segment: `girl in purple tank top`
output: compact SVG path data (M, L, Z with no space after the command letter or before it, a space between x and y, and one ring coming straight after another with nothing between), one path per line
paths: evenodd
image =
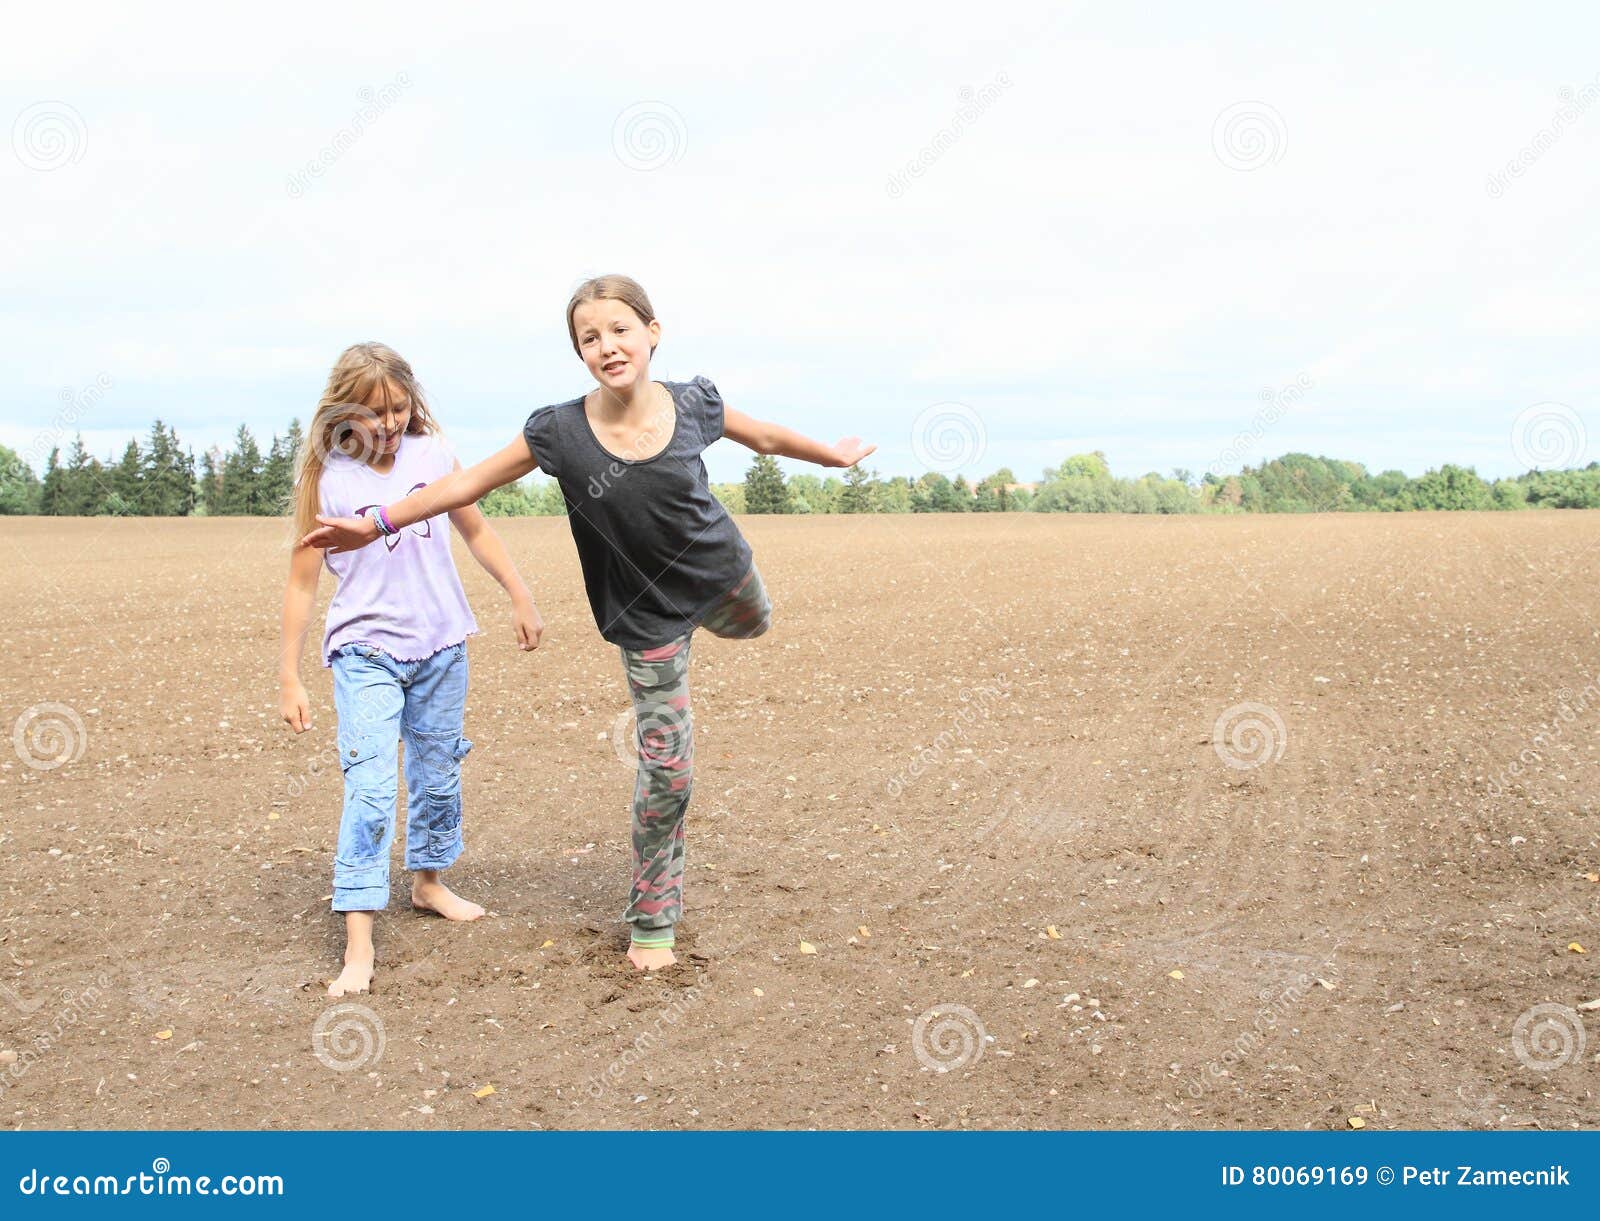
M333 910L344 914L347 940L343 970L328 986L331 997L368 990L375 964L374 915L388 904L389 856L396 822L398 742L404 737L408 809L405 862L413 874L411 905L454 921L474 921L484 908L454 894L438 876L461 855L460 762L472 745L462 734L467 675L466 637L478 632L450 553L451 526L458 530L475 558L511 595L513 631L522 650L537 648L544 624L501 541L471 502L443 516L385 534L383 547L340 553L295 549L283 607L280 712L297 735L311 728L309 700L298 670L324 562L337 579L319 655L333 673L338 755L346 789L334 865ZM297 460L295 503L297 536L313 527L317 515L360 516L397 497L432 486L460 467L437 428L409 364L383 344L367 343L348 348L333 369Z
M853 436L829 445L727 408L715 384L702 376L687 382L655 382L649 367L662 330L643 288L625 276L605 276L581 284L567 305L568 336L597 387L585 395L532 412L519 438L497 455L388 504L376 521L349 514L321 514L322 527L303 536L302 544L351 552L437 518L539 468L558 479L594 616L602 637L618 647L636 718L637 775L632 808L633 883L624 917L631 930L628 959L642 971L672 965L676 926L683 910L684 818L693 784L693 733L688 680L692 632L702 627L718 636L745 639L765 634L772 610L748 546L732 519L711 493L701 453L723 435L761 454L776 454L829 467L851 467L876 449Z

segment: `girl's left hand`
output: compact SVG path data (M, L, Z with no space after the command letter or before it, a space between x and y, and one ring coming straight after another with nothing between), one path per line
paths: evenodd
M544 630L544 622L535 604L530 600L515 602L513 606L513 624L515 636L522 651L530 651L538 647Z
M379 538L378 528L370 517L329 517L318 514L316 519L320 526L299 539L298 547L314 547L339 554L360 549Z
M854 465L872 454L878 447L874 444L865 444L860 437L848 437L837 442L833 448L837 466L847 468Z

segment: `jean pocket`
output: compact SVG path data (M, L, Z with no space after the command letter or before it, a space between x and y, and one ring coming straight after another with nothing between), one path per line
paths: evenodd
M367 732L340 734L338 746L341 769L347 773L357 766L375 759L383 752L386 738L381 734Z
M436 859L453 860L460 848L462 809L460 777L460 761L471 751L473 743L463 736L459 735L436 747L427 763L428 773L422 783L423 820L427 831L430 854Z

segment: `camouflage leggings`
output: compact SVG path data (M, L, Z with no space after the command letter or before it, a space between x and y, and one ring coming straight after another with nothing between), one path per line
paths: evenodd
M644 650L620 650L637 720L636 745L639 763L632 807L632 839L634 878L625 920L632 926L632 943L650 947L670 947L674 942L674 929L681 916L684 863L684 818L692 791L693 733L688 677L693 629L669 644ZM755 566L704 618L699 626L721 637L742 639L760 636L770 627L771 605Z

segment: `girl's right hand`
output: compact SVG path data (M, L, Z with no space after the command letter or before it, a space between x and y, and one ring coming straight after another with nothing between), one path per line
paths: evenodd
M302 733L312 727L307 693L302 682L297 681L282 683L280 694L280 713L285 722L297 733Z
M322 525L301 538L298 545L302 547L312 547L340 553L357 550L376 540L379 536L378 526L370 517L326 517L319 514L315 519Z

